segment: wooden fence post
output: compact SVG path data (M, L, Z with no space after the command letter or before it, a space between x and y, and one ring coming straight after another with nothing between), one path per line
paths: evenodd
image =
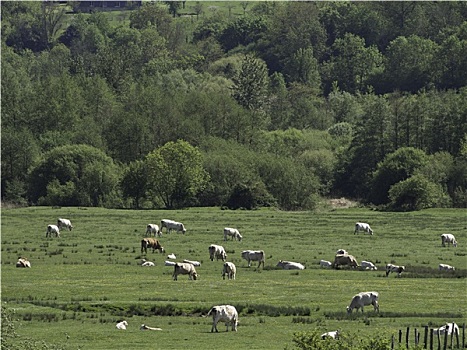
M394 350L394 344L395 340L394 333L391 337L391 350Z
M399 347L402 342L402 330L399 330Z
M407 327L406 332L406 347L408 350L409 346L409 337L410 327Z
M466 327L465 323L463 323L462 328L462 348L465 348L465 331Z
M443 350L446 350L447 349L448 337L449 337L448 333L448 329L446 329L445 333Z
M419 335L417 328L414 328L414 336L415 346L417 346L418 345Z
M431 329L430 332L430 350L433 350L434 346L434 329Z
M441 343L439 330L437 334L438 344L438 350L441 350Z
M424 349L427 349L428 335L428 326L425 326L424 329Z

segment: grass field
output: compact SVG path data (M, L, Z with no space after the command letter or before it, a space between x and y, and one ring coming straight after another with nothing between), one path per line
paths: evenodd
M100 208L66 208L33 207L2 210L1 262L3 306L14 309L17 320L17 333L22 337L63 345L70 349L132 349L137 348L176 349L206 349L206 345L221 337L224 349L291 349L294 332L317 330L324 332L338 328L348 335L394 334L405 327L440 326L447 321L466 322L467 308L467 224L465 210L444 209L405 213L388 213L359 208L328 210L317 212L285 212L269 209L250 211L224 211L217 208L193 208L177 211L156 211L111 210ZM159 238L167 253L140 253L140 243L147 223L159 223L162 218L170 218L184 223L187 229L186 235L173 233ZM214 304L234 304L240 312L240 331L224 333L224 326L219 325L220 334L210 334L211 319L202 317ZM360 260L370 260L378 266L378 271L329 270L319 269L319 259L332 260L337 248L344 248ZM354 294L365 290L375 290L380 292L380 313L376 314L368 307L363 314L346 316L346 307ZM166 255L175 253L178 259L200 260L199 280L190 282L186 276L180 276L178 281L172 281L173 268L164 266ZM237 278L234 282L221 278L222 261L209 261L208 246L213 243L224 245L229 259L237 265ZM62 238L45 238L46 224L56 223L57 217L70 218L75 226L73 231L62 231ZM248 268L240 253L246 249L263 249L266 254L265 269ZM300 262L308 268L302 271L282 271L275 267L280 259ZM244 237L243 242L223 241L223 228L227 226L238 228ZM352 234L355 221L369 222L375 232L374 236ZM389 262L407 267L401 278L391 275L385 278L384 265ZM459 243L458 248L441 246L440 233L454 233ZM19 269L14 266L18 256L26 256L32 263L32 269ZM437 270L439 262L456 266L455 273L442 273ZM138 328L142 323L164 329L159 332L142 332ZM129 324L127 331L117 331L114 323L125 318ZM146 268L137 265L142 257L155 262L156 267Z

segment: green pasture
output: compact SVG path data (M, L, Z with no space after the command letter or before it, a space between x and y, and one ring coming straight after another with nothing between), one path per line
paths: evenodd
M178 211L148 210L141 211L94 208L66 208L33 207L2 210L1 243L2 305L15 312L19 336L66 346L70 349L120 349L143 348L166 349L202 349L222 337L223 348L281 349L292 348L293 332L317 330L324 332L338 328L347 334L364 335L385 334L389 336L406 327L441 326L445 321L466 322L467 308L467 223L465 210L436 209L410 213L389 213L360 208L323 210L318 212L285 212L272 209L249 211L232 211L215 208L193 208ZM159 223L164 217L183 222L188 230L185 235L174 233L159 238L167 253L140 253L140 243L148 223ZM210 334L211 319L203 317L213 304L234 304L240 312L240 325L237 333L225 333L224 325L219 325L220 334ZM340 270L320 269L319 259L333 260L335 250L343 248L360 260L370 260L378 266L378 271ZM380 313L376 314L368 307L363 314L346 316L346 308L355 292L373 290L380 292ZM174 252L179 261L187 259L200 261L199 280L191 281L185 276L179 276L179 281L172 281L173 268L164 266L166 255ZM224 245L229 260L237 264L237 278L234 282L221 278L222 261L209 261L208 247L211 243ZM265 269L249 268L239 254L246 249L263 249L266 254ZM55 223L58 216L71 219L75 227L73 231L62 231L61 238L45 238L46 225ZM300 262L308 268L302 271L282 271L275 267L280 259ZM227 226L238 228L244 237L243 242L223 241L223 228ZM401 278L391 275L385 278L384 265L389 262L407 267ZM356 221L369 222L375 232L374 236L352 233ZM455 235L459 243L458 248L441 246L440 234L449 232ZM32 269L17 269L14 264L19 256L26 256L32 263ZM141 332L138 327L143 323L164 329L159 332ZM456 272L438 272L438 263L446 263L456 267ZM125 318L129 324L127 331L117 331L114 323ZM146 268L137 265L142 257L155 262L156 267Z

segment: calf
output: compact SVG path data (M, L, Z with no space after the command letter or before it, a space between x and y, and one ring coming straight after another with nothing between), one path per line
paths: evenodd
M141 266L146 267L154 267L155 265L155 263L150 261L145 260L147 259L142 259L141 262Z
M225 322L226 328L227 333L228 329L229 322L231 325L231 330L236 332L238 324L238 313L235 307L230 305L219 305L211 308L207 315L208 317L211 313L213 317L213 323L212 327L211 332L218 332L217 325L218 321Z
M191 280L196 280L198 277L198 275L195 268L192 264L186 263L177 263L174 266L173 280L177 280L177 276L181 274L184 275L188 275L190 281Z
M405 266L399 266L391 264L387 264L386 267L386 278L391 272L395 272L397 273L397 277L401 277L401 274L404 270L405 272Z
M457 324L453 322L454 323L447 323L441 327L436 329L434 329L434 334L438 335L436 334L442 335L446 333L449 335L454 334L460 335L459 334L459 328Z
M116 324L116 328L120 330L126 330L126 328L128 325L127 321L124 320Z
M455 271L455 267L451 266L452 265L444 264L440 263L439 266L439 270L442 271Z
M49 225L47 226L46 237L52 237L54 234L56 237L60 237L60 231L57 225Z
M373 231L368 223L365 223L357 222L355 226L355 229L354 234L358 233L359 231L363 231L363 232L368 234L373 235Z
M162 236L162 232L160 230L158 225L154 224L148 224L146 228L146 236L151 236L153 233L154 237L158 236L160 237Z
M332 263L329 261L324 260L320 260L320 263L319 263L321 267L323 267L327 268L332 266Z
M21 268L31 268L31 264L29 260L27 258L23 257L19 257L17 263L16 262L16 267Z
M368 261L362 261L361 264L362 269L367 270L377 270L377 268L372 262Z
M158 240L153 238L145 238L141 240L141 253L147 253L147 249L150 248L152 248L152 252L154 253L156 249L161 253L165 252L165 249L163 248Z
M236 265L231 262L225 262L223 266L222 274L223 280L227 274L228 279L232 279L235 280L236 276Z
M335 330L337 331L332 331L324 333L321 335L321 339L323 340L329 338L334 339L338 339L339 337L339 330Z

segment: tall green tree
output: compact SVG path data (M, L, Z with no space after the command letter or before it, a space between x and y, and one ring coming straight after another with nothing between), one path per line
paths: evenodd
M317 93L321 91L321 79L319 74L318 65L318 61L314 56L312 46L307 48L301 48L297 50L288 61L286 68L287 75L289 81L296 82L309 86L311 88L315 89Z
M29 176L29 186L28 195L32 203L46 205L81 206L93 206L114 205L117 194L117 187L120 174L119 167L103 152L93 147L86 145L67 145L55 148L45 153L42 160L34 166Z
M160 200L167 209L181 208L190 204L196 194L204 189L210 177L203 167L203 161L201 152L187 142L179 139L177 142L170 142L148 154L145 161L147 167L148 175L149 191L155 203Z

